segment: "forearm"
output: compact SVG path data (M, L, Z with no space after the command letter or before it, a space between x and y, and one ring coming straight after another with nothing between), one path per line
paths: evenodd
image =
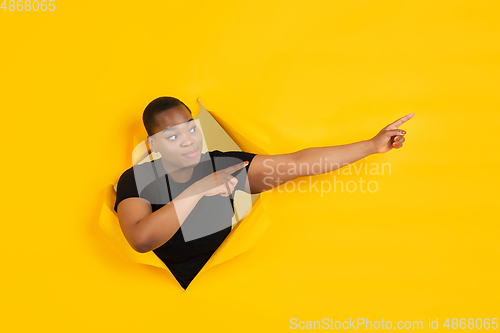
M136 227L139 234L143 235L143 247L141 252L146 252L151 251L159 247L165 243L175 234L199 201L204 196L201 194L195 193L190 186L172 201L140 221Z
M295 156L297 175L300 176L304 176L315 175L329 172L335 170L359 160L376 152L373 142L369 140L365 140L349 144L336 146L316 147L307 148L296 152Z

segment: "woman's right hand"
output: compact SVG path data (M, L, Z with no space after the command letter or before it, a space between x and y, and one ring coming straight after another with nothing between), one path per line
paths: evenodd
M219 195L227 197L233 193L234 189L238 182L236 178L231 174L242 168L246 166L249 163L245 161L213 173L205 177L194 183L196 193L205 196L210 196Z

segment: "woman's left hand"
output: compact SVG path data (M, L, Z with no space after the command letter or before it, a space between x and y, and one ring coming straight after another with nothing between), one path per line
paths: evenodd
M390 124L383 129L374 137L370 140L375 148L376 153L384 153L389 151L394 148L395 149L401 148L402 144L405 140L404 135L407 133L403 130L397 128L410 119L416 114L412 113L401 118Z

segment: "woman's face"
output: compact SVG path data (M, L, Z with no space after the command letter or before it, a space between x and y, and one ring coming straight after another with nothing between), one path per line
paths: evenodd
M155 130L155 134L148 139L151 147L162 155L163 164L168 166L171 170L165 170L168 172L178 170L189 166L193 167L199 163L203 146L203 135L185 106L181 105L169 109L157 115L156 121L157 127Z

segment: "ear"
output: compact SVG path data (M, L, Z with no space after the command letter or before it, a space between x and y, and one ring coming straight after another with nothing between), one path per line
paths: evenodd
M148 138L147 136L147 141L151 149L151 152L156 152L154 153L158 152L158 151L155 146L155 142L153 138L150 135Z

